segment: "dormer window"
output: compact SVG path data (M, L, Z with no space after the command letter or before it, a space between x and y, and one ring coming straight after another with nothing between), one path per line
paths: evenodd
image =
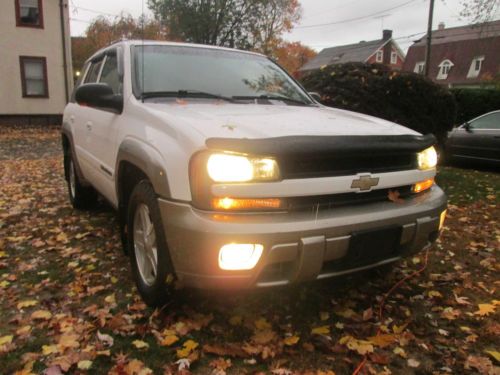
M476 78L479 76L482 66L482 64L484 60L484 56L478 56L473 59L469 70L467 76L467 78Z
M376 54L376 62L378 63L382 63L383 61L383 52L382 50L378 50Z
M425 66L425 62L421 61L423 62L417 62L414 69L414 73L420 74L424 74Z
M454 65L450 60L444 60L439 65L439 69L437 77L438 80L444 80L448 78L448 75L451 69Z
M396 64L397 62L397 53L395 52L391 52L391 64Z

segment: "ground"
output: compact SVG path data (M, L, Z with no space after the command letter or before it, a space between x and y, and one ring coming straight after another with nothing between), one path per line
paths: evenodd
M58 130L2 128L0 132L0 361L2 373L92 373L136 374L161 373L230 373L391 374L466 373L499 374L499 253L500 175L490 172L444 167L440 169L439 182L450 196L448 216L442 236L429 252L401 262L393 271L370 272L345 278L279 289L227 294L181 290L172 302L160 310L153 310L142 304L131 279L128 258L122 253L115 213L104 203L91 212L73 210L68 201L62 166L62 156ZM387 294L394 285L399 287Z

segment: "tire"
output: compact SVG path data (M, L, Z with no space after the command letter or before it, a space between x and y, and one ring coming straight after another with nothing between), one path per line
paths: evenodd
M75 209L89 209L95 207L97 200L97 193L95 189L91 187L86 187L82 185L78 177L73 160L71 153L69 153L65 159L65 164L68 188L70 202Z
M134 188L130 196L127 213L127 245L133 274L139 294L147 305L153 307L159 307L163 306L172 299L175 279L175 274L168 248L156 195L149 181L143 179Z

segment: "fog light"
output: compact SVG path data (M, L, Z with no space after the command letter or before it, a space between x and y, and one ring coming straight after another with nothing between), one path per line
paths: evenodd
M443 230L441 229L443 228L446 216L447 210L444 210L440 215L439 230Z
M434 185L434 178L431 178L424 181L419 182L414 185L412 190L413 190L414 193L419 193L426 190L430 188Z
M259 244L227 244L220 249L219 256L219 267L224 270L249 270L254 268L262 255L263 250L263 246Z

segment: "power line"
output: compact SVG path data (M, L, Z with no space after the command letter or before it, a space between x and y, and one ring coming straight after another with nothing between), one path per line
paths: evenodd
M375 16L382 14L386 12L400 8L405 6L418 0L410 0L406 2L393 7L389 8L367 15L359 17L332 22L328 23L310 25L298 26L297 26L293 29L301 29L328 26L346 23L363 20L365 19L372 18Z

